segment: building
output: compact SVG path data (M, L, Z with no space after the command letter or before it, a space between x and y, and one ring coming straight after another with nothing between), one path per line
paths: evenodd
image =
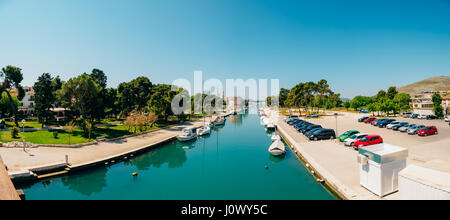
M430 92L432 91L428 91L426 92L422 92L417 94L412 97L412 108L414 109L413 113L418 114L430 115L434 114L433 110L433 106L432 97L435 93L437 93L444 97L447 95L447 92L440 91L436 91Z
M19 111L24 113L27 115L34 115L35 109L35 100L34 102L35 93L33 87L23 87L25 94L24 98L21 100L18 108ZM11 92L12 95L17 96L18 94L18 90L16 89L12 89Z
M442 106L444 110L444 112L447 116L450 112L450 92L445 96L443 97Z

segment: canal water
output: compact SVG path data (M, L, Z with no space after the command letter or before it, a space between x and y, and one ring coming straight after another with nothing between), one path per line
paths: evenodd
M185 200L301 200L305 199L322 200L329 200L336 199L321 185L316 183L314 177L310 174L293 153L289 150L284 158L277 158L270 155L267 150L271 142L270 135L260 123L259 116L252 114L245 114L229 117L225 126L214 129L210 136L198 138L195 142L182 143L175 141L136 157L128 161L116 164L109 167L100 167L37 183L23 187L27 200L34 200L72 199L91 200L116 199ZM135 172L139 172L137 178L131 175Z

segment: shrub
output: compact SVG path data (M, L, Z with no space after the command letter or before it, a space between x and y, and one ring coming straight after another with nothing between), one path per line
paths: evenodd
M18 138L18 137L20 130L18 127L13 127L12 131L11 129L11 134L12 138Z

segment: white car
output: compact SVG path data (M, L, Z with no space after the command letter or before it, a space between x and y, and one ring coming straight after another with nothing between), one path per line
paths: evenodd
M386 126L387 129L392 129L393 126L398 124L401 122L397 121L395 121L391 123Z
M417 117L419 119L425 119L428 117L426 115L422 114Z
M369 135L367 134L355 134L351 136L345 140L344 141L345 146L353 146L354 143L359 140Z
M446 122L450 122L450 116L446 116L444 120Z

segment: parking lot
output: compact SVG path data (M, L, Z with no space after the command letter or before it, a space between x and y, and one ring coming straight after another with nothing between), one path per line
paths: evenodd
M369 124L359 123L357 119L369 115L365 114L345 113L339 112L337 123L337 135L340 135L349 130L357 130L364 133L380 135L384 139L384 143L387 143L404 147L409 149L408 164L413 164L440 170L446 172L450 172L450 126L442 120L431 120L407 119L399 117L394 119L406 122L429 126L436 126L440 134L426 137L422 137L388 129L376 127ZM381 199L359 185L359 165L357 161L358 152L351 147L347 147L342 143L337 140L333 140L311 141L292 127L284 122L282 117L280 117L277 124L280 131L292 138L295 146L319 172L331 182L335 188L339 188L341 192L345 192L349 199ZM306 121L320 125L325 128L336 129L336 119L333 112L328 112L327 115L316 119L306 119ZM397 199L397 193L392 194L382 199ZM273 115L278 114L273 111Z
M337 125L336 124L336 117L329 113L330 116L326 116L316 119L307 119L309 122L321 125L325 128L337 129L337 136L338 136L349 130L357 130L362 133L367 133L371 135L380 135L386 143L392 144L404 147L409 149L409 162L417 164L421 164L425 166L430 165L441 169L450 172L450 125L442 120L437 120L415 119L399 117L393 118L399 121L428 126L436 126L439 134L423 137L416 135L410 135L406 133L384 128L380 128L371 124L359 123L357 119L369 115L365 114L346 113L338 112ZM345 146L341 143L343 147Z

